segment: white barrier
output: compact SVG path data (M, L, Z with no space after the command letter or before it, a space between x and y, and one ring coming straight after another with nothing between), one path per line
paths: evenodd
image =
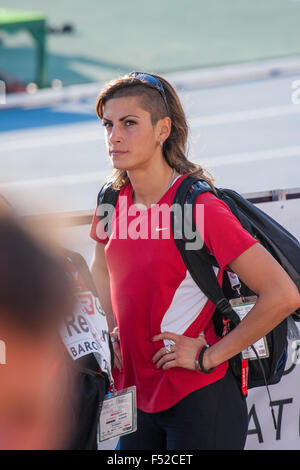
M269 398L265 387L250 390L247 401L248 405L249 421L248 435L246 445L246 450L252 450L256 449L265 450L293 450L300 449L300 395L299 391L300 379L300 367L298 355L299 345L296 341L289 341L288 360L285 371L280 383L269 387L276 419L277 429L275 430L269 404ZM298 328L300 331L300 324L297 323Z
M271 449L282 450L291 449L289 450L300 449L300 366L298 356L299 343L289 341L289 351L285 374L280 383L269 387L274 407L277 423L277 430L274 429L273 421L269 405L269 399L265 387L249 390L248 401L249 418L250 417L246 449L258 449L267 450ZM259 207L280 223L295 236L300 240L300 221L298 215L300 211L300 199L293 199L295 200L270 202L258 204ZM298 363L293 365L292 359ZM297 323L298 328L300 331L300 323Z

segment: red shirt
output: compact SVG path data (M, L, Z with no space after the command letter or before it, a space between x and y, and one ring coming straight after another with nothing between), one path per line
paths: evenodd
M164 346L163 341L153 343L152 338L163 331L167 331L196 338L203 330L207 341L211 345L220 340L215 332L212 317L215 307L197 286L187 270L170 233L170 210L177 187L185 176L180 176L157 204L148 209L138 211L132 200L132 187L130 182L121 189L114 213L111 235L109 239L103 235L103 227L95 212L90 234L94 240L106 244L105 253L111 284L111 296L113 311L120 331L120 343L123 361L123 371L114 370L115 387L119 390L136 384L138 408L146 412L157 412L171 407L190 393L220 379L225 375L228 365L227 361L216 367L212 373L204 374L178 367L165 370L156 368L152 361L154 353ZM204 204L203 220L196 223L207 247L217 260L220 266L216 276L221 284L224 267L254 244L256 240L243 228L225 204L209 192L198 196L197 206ZM163 217L158 215L164 208Z

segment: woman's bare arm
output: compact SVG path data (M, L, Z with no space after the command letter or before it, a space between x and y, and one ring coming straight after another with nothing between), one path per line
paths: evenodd
M252 344L265 335L300 306L300 295L298 289L284 270L270 254L261 245L257 244L250 248L230 263L231 268L246 285L258 295L258 299L256 304L239 325L219 342L207 350L204 356L204 367L208 369L217 365L232 357Z
M257 244L247 250L230 263L231 268L248 287L259 296L256 304L238 326L213 346L207 349L203 357L203 366L207 370L224 362L242 351L265 335L300 306L300 295L297 288L288 275L272 256L261 245ZM157 366L166 369L173 367L184 367L190 369L195 369L194 361L199 349L205 342L204 337L190 338L183 335L176 335L167 331L156 336L154 341L160 341L164 339L172 340L175 344L172 354L165 354L164 347L154 355L153 361Z

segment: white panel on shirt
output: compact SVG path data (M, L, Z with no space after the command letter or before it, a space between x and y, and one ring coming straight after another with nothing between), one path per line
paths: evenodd
M186 276L175 292L173 299L161 322L161 332L167 331L178 334L183 334L199 315L203 309L208 299L206 295L201 291L191 276L188 270L187 271ZM173 344L173 342L168 340L164 340L165 345L169 344ZM218 268L214 266L214 271L217 277Z

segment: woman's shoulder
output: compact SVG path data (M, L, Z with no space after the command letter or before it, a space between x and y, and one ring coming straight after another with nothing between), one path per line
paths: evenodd
M198 227L200 220L200 225L204 224L206 235L207 237L214 236L226 238L227 234L230 238L234 234L237 236L244 235L247 239L250 235L242 226L240 222L225 202L214 194L210 192L206 192L198 195L194 209L194 218Z
M227 266L230 262L244 251L257 242L248 231L243 228L240 222L235 216L225 202L220 199L215 195L209 192L198 195L196 203L194 216L198 230L202 233L205 243L211 253L213 253L221 267Z
M221 201L216 195L211 192L208 191L200 194L199 195L197 199L197 203L218 204L220 201L223 205L223 201Z
M196 202L196 206L203 205L204 207L205 212L211 216L214 214L221 216L223 215L226 216L233 216L233 215L230 209L227 204L211 192L207 191L207 192L200 194L197 198Z

